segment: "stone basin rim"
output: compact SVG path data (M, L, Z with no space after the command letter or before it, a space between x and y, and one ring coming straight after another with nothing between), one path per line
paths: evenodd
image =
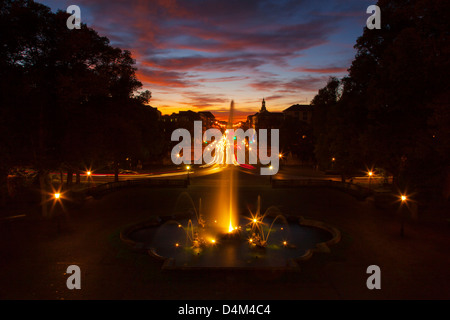
M341 238L341 234L338 229L330 225L320 221L305 218L301 216L294 216L286 214L282 214L289 223L297 223L301 226L318 228L326 231L331 234L331 239L323 242L316 243L315 247L306 250L304 254L296 258L289 258L285 267L252 266L246 267L239 266L235 267L199 266L176 266L174 258L161 256L156 252L154 248L146 249L145 244L131 239L129 235L138 230L146 228L157 227L161 225L166 221L192 218L191 213L182 213L180 214L165 216L154 216L151 218L124 228L120 233L120 239L135 251L145 253L158 261L163 262L161 270L179 270L186 271L207 270L252 271L250 270L267 271L275 271L280 270L297 272L300 268L300 264L311 259L315 252L330 252L329 247L340 242ZM274 218L275 214L269 214L266 216Z

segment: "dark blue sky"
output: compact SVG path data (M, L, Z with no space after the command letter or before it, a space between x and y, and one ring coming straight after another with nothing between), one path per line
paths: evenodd
M344 76L355 54L353 47L358 36L362 34L367 18L366 8L377 1L359 0L285 1L275 0L169 0L131 1L101 0L94 1L82 0L59 1L45 0L40 2L51 7L53 11L60 9L65 11L69 5L74 4L80 7L82 21L110 39L112 45L130 50L137 62L138 76L144 87L152 92L151 104L166 114L180 110L211 111L220 118L224 118L231 99L235 100L238 116L256 112L260 107L262 98L265 97L268 111L280 111L296 103L308 103L331 76Z

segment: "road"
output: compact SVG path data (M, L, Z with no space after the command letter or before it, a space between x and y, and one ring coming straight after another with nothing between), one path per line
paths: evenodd
M213 165L206 168L193 167L195 168L188 170L185 168L171 168L166 171L151 172L145 173L133 173L119 174L119 181L134 180L154 178L175 179L186 179L188 175L192 177L202 176L217 173L223 170L224 166ZM83 184L89 184L96 185L110 182L114 182L114 173L97 173L93 172L88 177L87 173L80 174L81 182ZM59 179L59 174L53 174L53 178ZM65 174L63 174L63 175L65 179Z
M153 178L176 179L187 179L188 177L192 178L219 173L227 166L214 164L210 166L190 166L189 173L186 166L172 167L158 171L153 172L131 173L125 173L119 174L119 181L146 179ZM295 167L281 166L279 172L271 178L278 179L285 179L324 180L341 181L341 175L327 175L320 171L307 167ZM97 185L110 182L114 182L114 173L97 173L93 172L89 177L86 173L81 174L81 184ZM260 168L258 166L253 168L244 168L240 167L239 170L243 171L248 174L260 176ZM369 185L369 177L353 177L353 183L364 185ZM370 178L371 186L382 185L383 179L379 176ZM59 174L53 174L53 177L59 180Z

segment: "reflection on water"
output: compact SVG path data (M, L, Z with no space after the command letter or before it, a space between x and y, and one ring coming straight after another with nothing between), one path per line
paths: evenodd
M173 221L167 222L157 227L149 227L138 230L129 235L131 240L143 243L147 249L153 249L158 255L168 258L173 258L176 266L205 267L249 267L253 266L264 267L285 267L290 259L294 259L304 255L307 250L315 247L317 243L325 242L331 239L332 235L323 229L291 223L286 228L286 223L280 219L273 223L268 247L262 248L249 245L247 232L252 230L248 227L242 227L240 238L236 239L215 239L205 246L194 248L190 242L186 240L186 232L179 225L187 225L188 220ZM240 226L245 226L246 220L242 220ZM274 221L269 218L266 223L270 224Z

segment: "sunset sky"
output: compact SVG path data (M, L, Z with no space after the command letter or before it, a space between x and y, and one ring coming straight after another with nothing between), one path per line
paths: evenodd
M52 8L64 10L73 3L81 7L81 21L110 39L112 45L131 51L138 68L137 74L144 87L152 92L151 105L158 108L164 115L182 110L211 111L218 119L226 119L230 101L234 99L236 120L244 120L247 115L258 111L264 97L268 111L281 111L296 103L308 104L320 88L324 86L330 76L342 77L346 74L355 53L354 45L356 40L362 33L368 16L366 10L369 5L376 4L376 0L331 0L327 1L281 0L155 0L143 1L91 0L61 1L45 0L40 2Z

